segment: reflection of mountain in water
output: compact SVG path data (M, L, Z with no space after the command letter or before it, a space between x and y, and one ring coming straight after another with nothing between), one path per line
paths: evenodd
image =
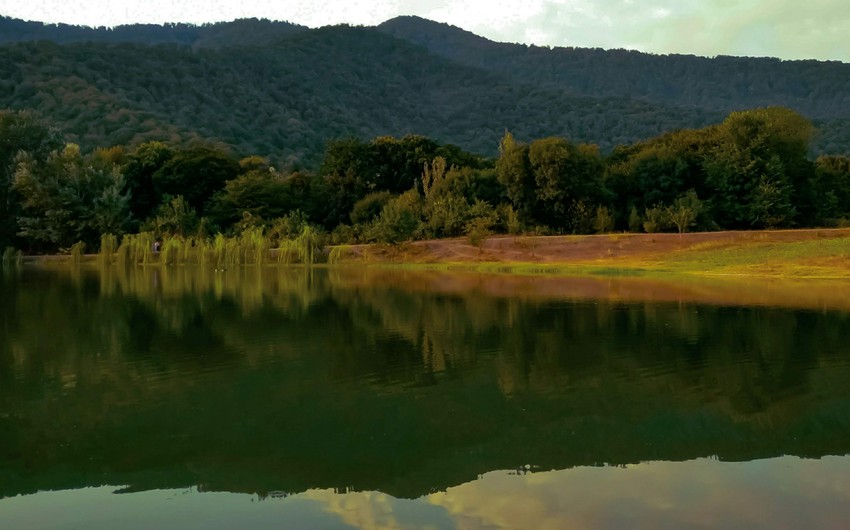
M21 277L0 282L0 495L109 483L130 485L130 490L197 485L202 489L268 493L326 487L378 490L397 496L417 496L464 482L484 472L531 464L543 469L715 456L732 461L788 454L816 457L850 452L850 329L847 312L585 298L570 300L571 295L494 295L489 280L469 276L470 289L457 289L457 277L381 273L379 283L363 271L210 271L156 269L119 273L25 271Z

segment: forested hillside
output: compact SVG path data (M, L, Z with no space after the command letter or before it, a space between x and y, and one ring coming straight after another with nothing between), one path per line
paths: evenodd
M311 30L290 24L251 19L216 25L124 26L112 29L51 26L0 18L0 104L0 108L36 111L84 149L110 145L136 145L154 139L181 146L199 138L232 146L239 155L261 154L286 167L316 169L328 140L349 137L367 139L382 135L419 134L492 157L506 128L521 140L555 135L599 145L603 152L679 128L695 128L718 122L731 111L779 103L810 117L819 131L812 144L815 153L847 153L850 149L850 65L837 63L647 55L634 52L543 48L493 43L449 26L409 17L392 20L377 28L337 26Z
M846 150L850 132L850 64L833 61L784 61L776 58L719 56L710 58L687 55L656 55L627 50L608 50L585 48L553 48L493 42L456 27L411 16L394 18L378 26L380 30L421 46L434 53L458 63L482 69L512 81L543 87L555 87L573 95L601 97L628 97L661 105L700 109L726 114L741 109L777 105L792 108L814 120L822 131L818 144L825 151Z
M188 45L200 48L271 44L289 35L308 30L309 28L285 22L251 19L243 19L227 23L206 24L199 26L180 23L163 25L149 24L124 25L113 28L94 28L61 24L45 24L38 22L26 21L0 16L0 45L28 41L48 41L61 44L85 42L108 43L131 43L151 45L170 43Z
M721 57L709 58L687 55L654 55L636 51L571 48L551 48L493 42L458 28L415 17L399 17L377 26L380 30L421 46L431 52L464 65L480 68L512 80L542 86L555 86L575 95L618 97L626 96L662 104L709 109L726 113L737 109L774 105L791 107L811 118L850 118L850 65L838 62L811 61L785 61L775 58Z

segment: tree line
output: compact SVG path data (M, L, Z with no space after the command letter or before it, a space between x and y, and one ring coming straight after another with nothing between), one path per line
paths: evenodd
M394 243L415 239L466 237L475 245L491 234L585 234L618 231L641 232L843 226L850 217L850 157L838 155L811 156L814 126L802 116L785 108L773 107L732 113L721 123L699 129L676 130L643 142L618 146L607 156L595 145L552 136L523 142L506 130L494 159L480 156L423 136L377 137L367 141L352 138L329 141L317 171L282 170L259 155L238 158L227 145L198 141L183 146L154 141L84 151L31 111L0 111L0 248L13 247L36 253L62 252L80 241L93 252L105 233L115 236L143 232L159 237L207 239L217 235L264 234L272 245L297 236L308 226L325 244Z

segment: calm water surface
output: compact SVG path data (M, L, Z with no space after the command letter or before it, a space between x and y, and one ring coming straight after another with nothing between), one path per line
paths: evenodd
M6 270L0 277L0 528L684 528L848 528L850 513L850 286L839 284L656 282L633 279L564 279L359 270L245 270L218 272L188 268L133 270Z

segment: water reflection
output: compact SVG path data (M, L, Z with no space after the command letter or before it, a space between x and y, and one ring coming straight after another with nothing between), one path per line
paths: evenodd
M28 269L0 281L0 496L106 484L127 484L127 491L196 486L205 491L300 493L318 488L382 492L388 496L414 498L456 487L494 469L511 469L527 464L549 470L714 457L736 461L792 455L817 458L850 453L850 313L844 309L843 284L807 284L797 297L787 285L662 284L637 280L530 278L357 270L243 269L223 272L177 267L102 271L51 271Z
M214 528L437 529L489 530L526 528L543 529L700 528L841 529L850 517L850 461L846 458L829 457L809 462L792 456L733 464L706 459L683 462L655 462L617 467L579 467L565 470L528 473L492 471L475 480L415 499L403 499L375 491L309 490L300 494L259 496L202 492L195 488L150 491L116 495L116 487L100 487L17 497L0 501L0 525L4 528L53 528L60 519L63 527L140 529L173 527L205 529Z

